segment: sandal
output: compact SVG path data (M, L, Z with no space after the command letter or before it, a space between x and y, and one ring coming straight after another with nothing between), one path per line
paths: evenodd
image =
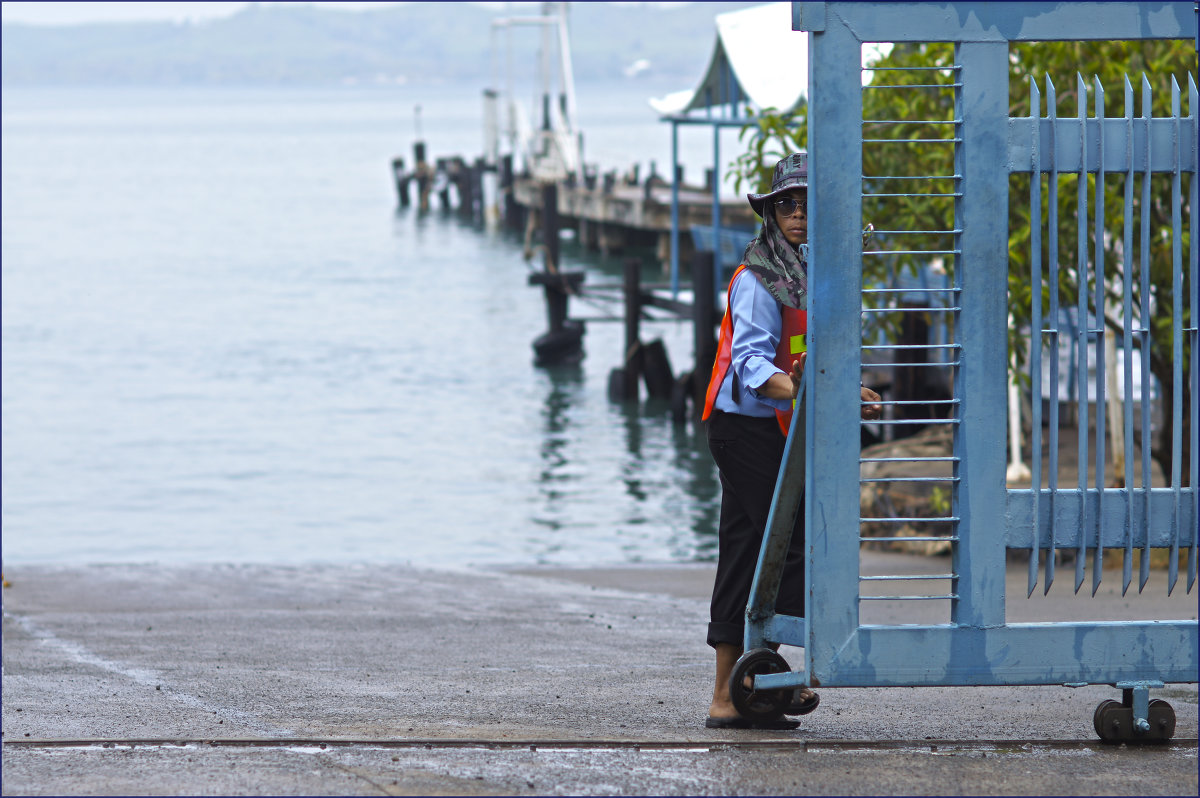
M820 699L817 693L802 688L794 691L792 701L784 710L784 715L805 715L810 713L816 709L820 703ZM807 698L801 699L802 692L808 692Z

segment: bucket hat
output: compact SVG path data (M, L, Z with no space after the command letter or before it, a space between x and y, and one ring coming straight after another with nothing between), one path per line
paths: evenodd
M807 164L807 154L804 150L789 155L779 161L775 167L770 191L762 194L748 194L747 198L751 206L759 216L763 216L766 203L784 192L794 189L807 189L808 185Z

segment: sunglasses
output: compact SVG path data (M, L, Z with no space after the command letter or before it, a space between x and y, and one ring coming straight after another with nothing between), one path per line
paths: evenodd
M798 209L807 214L807 204L806 200L799 200L789 197L774 201L773 203L777 213L784 218L792 216Z

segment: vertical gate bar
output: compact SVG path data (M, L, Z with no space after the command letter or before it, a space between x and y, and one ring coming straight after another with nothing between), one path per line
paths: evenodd
M1106 454L1105 439L1107 418L1105 344L1105 302L1104 218L1105 208L1104 117L1104 90L1098 77L1094 75L1094 117L1097 121L1097 144L1099 156L1095 181L1093 246L1095 261L1094 273L1095 279L1094 305L1097 323L1095 332L1096 374L1095 382L1096 404L1095 471L1094 481L1097 495L1096 522L1092 577L1092 596L1096 594L1103 576L1103 505L1106 470Z
M1133 195L1135 175L1133 159L1133 133L1134 102L1132 85L1126 73L1124 77L1125 97L1126 166L1123 215L1124 231L1122 254L1123 353L1124 419L1125 452L1123 492L1126 500L1125 543L1123 560L1122 595L1126 594L1132 579L1132 568L1134 529L1133 488L1134 480L1133 411L1132 322L1133 210L1134 206Z
M1191 330L1190 334L1192 387L1190 409L1190 485L1192 490L1193 518L1200 519L1200 450L1196 437L1200 428L1200 397L1197 387L1200 377L1200 290L1197 281L1197 271L1200 258L1200 245L1197 241L1196 215L1199 206L1197 180L1200 175L1200 169L1191 173L1189 180L1190 236L1189 278L1188 284L1191 301ZM1197 542L1200 535L1193 531L1189 552L1187 592L1191 592L1197 577ZM1194 124L1200 123L1197 86L1193 75L1189 72L1189 114ZM1189 137L1192 150L1191 164L1200 165L1200 144L1193 126L1193 135Z
M1057 120L1056 90L1051 79L1047 74L1047 115L1050 122L1050 135L1049 150L1051 158L1048 191L1048 214L1047 239L1049 264L1048 268L1050 284L1049 323L1048 333L1052 344L1051 349L1049 416L1048 510L1050 545L1046 560L1044 594L1048 594L1054 579L1057 542L1057 530L1056 519L1059 430L1059 406L1058 402L1059 380L1059 319L1058 228L1058 207Z
M954 426L954 468L953 515L959 519L959 541L951 548L957 598L951 604L951 624L976 628L999 627L1005 623L1005 580L994 576L1005 572L1005 537L992 533L991 520L1004 516L1007 492L1005 487L1006 451L993 442L1005 439L1007 419L1007 285L1008 213L996 213L1008 203L1008 173L995 167L1006 160L1007 145L1005 130L1008 117L1008 42L956 42L955 53L960 72L955 91L955 202L956 258L954 274L961 308L953 314L955 334L964 348L955 371L953 395L958 402L960 423Z
M827 680L844 644L857 633L859 622L860 413L862 274L862 147L845 145L861 137L863 119L861 70L847 65L861 65L861 44L842 18L830 13L822 31L809 33L809 64L810 270L809 356L805 370L808 436L806 455L811 460L819 451L822 468L807 468L805 489L807 628L804 654L809 679Z
M1142 179L1140 257L1141 314L1139 329L1140 336L1142 400L1141 407L1142 485L1144 528L1146 532L1140 565L1139 582L1139 594L1143 591L1149 577L1152 478L1151 469L1152 430L1150 412L1152 385L1149 367L1150 359L1150 251L1151 170L1153 150L1151 131L1152 103L1151 88L1144 71L1142 77L1142 117L1141 122L1145 135L1145 159Z
M1030 255L1032 314L1030 337L1030 367L1032 402L1032 427L1031 444L1032 522L1027 598L1031 597L1037 585L1040 550L1040 505L1042 461L1041 452L1041 376L1042 322L1041 192L1040 131L1041 101L1036 79L1030 78L1030 105L1033 122L1031 141L1030 212Z
M1168 574L1168 597L1173 590L1178 580L1178 556L1182 514L1182 428L1183 398L1183 355L1184 349L1183 314L1184 307L1181 226L1181 184L1182 156L1180 90L1176 77L1171 75L1171 109L1173 120L1173 168L1171 180L1173 329L1172 469L1171 480L1174 510Z
M1088 235L1086 220L1088 215L1088 172L1087 167L1088 139L1086 117L1088 87L1082 75L1077 72L1077 96L1081 158L1077 186L1077 263L1076 267L1077 321L1076 337L1078 352L1076 378L1077 467L1079 492L1081 497L1078 525L1079 537L1075 567L1075 593L1079 590L1085 578L1088 519L1087 507L1088 451L1087 435L1089 427L1088 400L1088 349L1089 329L1087 309Z

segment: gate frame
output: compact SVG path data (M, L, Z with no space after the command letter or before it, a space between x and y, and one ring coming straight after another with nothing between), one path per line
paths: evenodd
M1011 41L1197 39L1194 2L1051 3L1047 2L989 3L795 2L792 29L809 32L810 249L816 269L810 278L809 358L805 373L805 435L791 436L777 488L777 501L799 459L805 495L807 618L771 615L774 596L748 608L747 650L768 641L804 645L805 672L757 675L754 689L773 689L798 685L865 686L1071 684L1138 684L1140 706L1146 686L1195 682L1200 664L1197 621L1166 621L1005 624L1005 579L1008 534L996 534L998 518L1014 524L1006 482L1008 214L1010 171L1008 109L1008 48ZM859 447L846 445L851 430L858 430L862 271L851 268L824 280L819 264L860 264L862 152L845 142L862 138L861 43L877 41L954 42L959 72L956 169L963 191L956 204L956 248L969 268L956 268L961 304L955 336L975 346L955 371L955 395L962 403L955 434L957 488L952 515L960 519L958 542L954 547L954 598L950 624L901 626L859 625ZM770 522L752 596L774 576L764 571L775 521ZM1186 490L1190 518L1181 532L1196 537L1195 487ZM1195 142L1197 112L1193 107L1186 126Z

